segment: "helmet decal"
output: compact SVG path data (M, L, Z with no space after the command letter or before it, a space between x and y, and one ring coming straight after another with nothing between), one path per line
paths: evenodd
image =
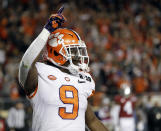
M55 38L49 41L49 45L52 47L56 47L58 45L57 40L57 38Z
M53 47L59 46L57 45L59 44L63 44L64 42L63 36L65 35L61 34L59 32L51 36L55 38L49 40L49 45Z

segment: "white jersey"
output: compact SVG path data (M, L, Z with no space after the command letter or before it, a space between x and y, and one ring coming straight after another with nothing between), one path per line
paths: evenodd
M120 131L128 131L126 130L131 131L135 131L136 130L135 127L135 119L131 117L127 118L120 118L119 122L120 124Z
M38 74L38 85L36 95L30 100L33 108L33 117L32 130L35 131L85 131L85 114L87 106L87 98L91 95L95 88L95 84L89 73L81 73L77 76L75 76L65 73L54 67L43 63L37 62L36 65L37 70Z

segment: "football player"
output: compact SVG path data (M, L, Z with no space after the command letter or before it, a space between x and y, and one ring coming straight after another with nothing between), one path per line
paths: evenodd
M33 109L33 117L32 130L35 131L85 131L85 122L91 131L108 131L103 125L96 117L93 113L89 104L87 100L93 93L95 89L95 84L92 78L88 72L89 71L88 62L89 64L89 59L85 43L81 39L79 35L74 31L70 29L65 28L61 28L61 24L65 22L66 18L62 14L63 7L56 14L52 14L47 23L44 27L42 31L38 36L31 44L25 53L21 61L19 71L19 81L26 93L32 105ZM40 58L43 51L44 60L40 62L39 58Z
M135 96L131 94L131 88L129 84L125 83L121 85L120 89L120 93L121 95L116 96L115 99L116 103L120 105L119 118L119 123L120 131L135 131L135 126L134 111L134 106L136 102L136 98Z

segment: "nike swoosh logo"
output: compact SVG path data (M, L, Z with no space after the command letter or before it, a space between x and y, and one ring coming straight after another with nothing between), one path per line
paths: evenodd
M85 81L82 81L78 80L78 83L85 83Z

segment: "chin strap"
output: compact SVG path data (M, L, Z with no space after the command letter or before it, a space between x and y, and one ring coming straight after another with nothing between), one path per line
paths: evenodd
M70 72L71 73L74 75L76 75L82 70L84 72L89 72L89 66L88 68L87 64L83 63L84 64L79 64L79 66L77 66L72 63L70 63L70 64L67 68Z
M74 65L75 64L71 64L67 67L66 67L70 72L71 73L74 75L77 75L79 72L79 67Z
M90 69L87 64L83 63L84 64L80 64L79 67L80 69L86 72L89 72L90 70Z

